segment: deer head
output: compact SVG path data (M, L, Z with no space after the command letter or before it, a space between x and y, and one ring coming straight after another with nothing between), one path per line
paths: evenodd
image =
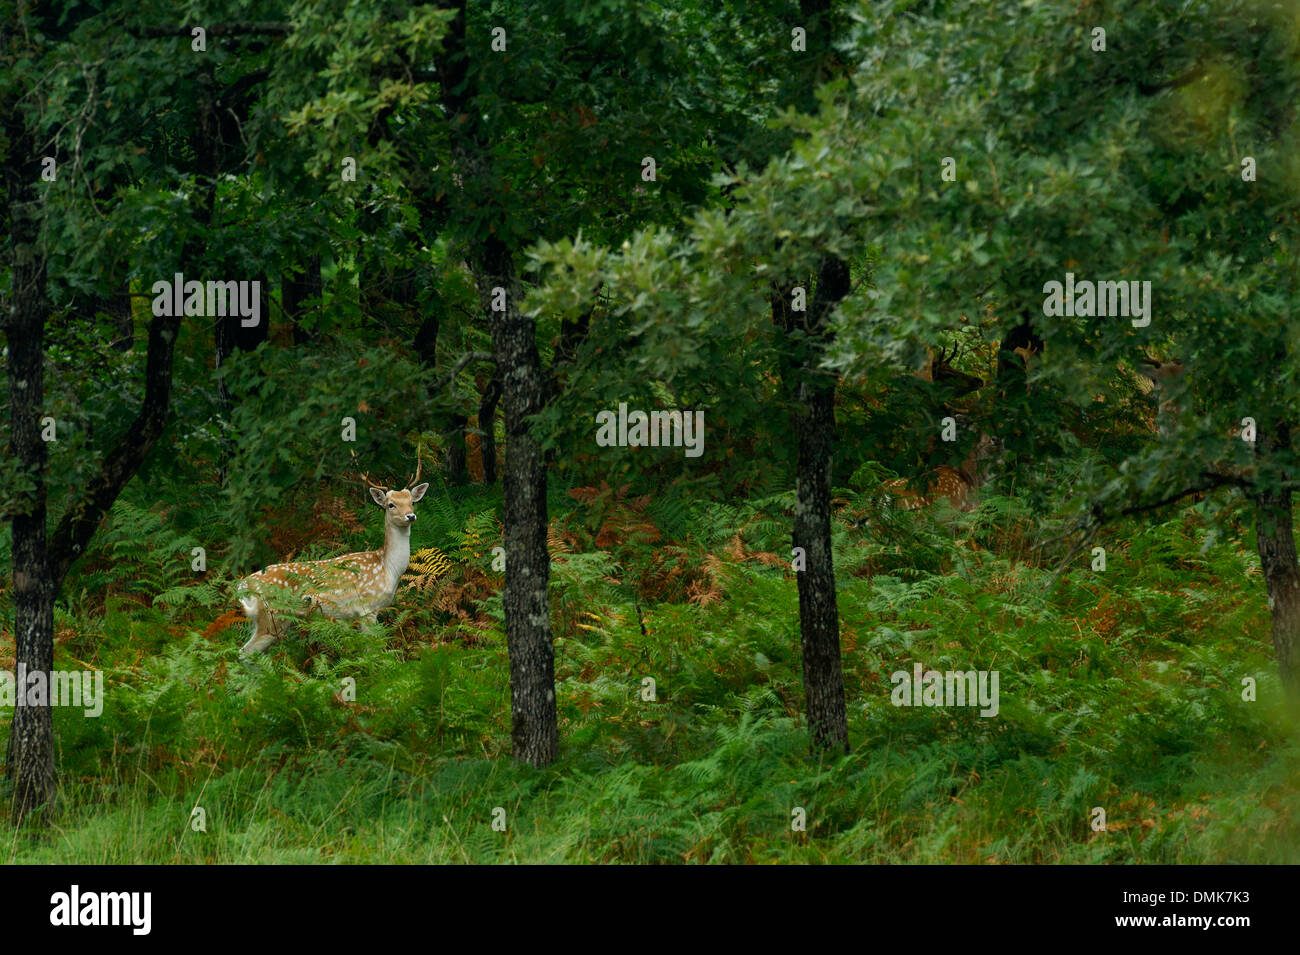
M412 504L419 502L427 490L429 484L425 483L410 489L395 490L372 486L368 489L374 502L385 509L387 521L394 526L401 528L410 526L417 518Z
M942 348L937 353L927 345L928 361L917 374L921 380L939 385L947 390L952 399L963 397L982 387L984 383L983 379L960 371L953 364L960 355L960 343L954 343L950 352Z
M428 488L428 483L418 483L422 468L421 451L417 449L417 469L414 475L401 490L395 490L372 481L365 472L360 475L375 503L385 510L387 525L400 529L409 527L416 519L413 504L421 500Z

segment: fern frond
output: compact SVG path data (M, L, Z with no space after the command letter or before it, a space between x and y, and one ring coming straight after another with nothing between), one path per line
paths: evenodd
M450 558L442 551L437 548L430 547L417 550L411 554L408 569L408 576L427 576L435 578L444 576L450 572L454 565Z

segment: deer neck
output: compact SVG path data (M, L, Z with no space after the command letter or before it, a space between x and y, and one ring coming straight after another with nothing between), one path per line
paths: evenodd
M384 545L380 553L384 569L389 591L395 591L398 583L409 565L410 551L410 526L399 527L386 520Z

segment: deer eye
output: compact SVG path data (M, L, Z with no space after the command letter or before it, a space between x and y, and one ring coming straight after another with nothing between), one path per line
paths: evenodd
M390 502L387 506L391 509L395 507L395 505L394 504Z

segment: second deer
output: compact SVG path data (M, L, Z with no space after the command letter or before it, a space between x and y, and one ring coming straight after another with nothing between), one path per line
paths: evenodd
M285 617L304 617L316 611L332 619L362 620L373 623L378 611L390 605L410 559L410 531L416 517L413 507L425 494L429 483L418 484L421 469L417 458L416 476L400 491L376 485L363 473L372 500L385 511L385 542L379 550L354 553L330 559L272 565L241 580L237 589L238 600L252 625L252 635L241 650L242 654L260 653L285 634Z
M922 476L923 491L908 487L908 482L902 479L887 480L882 486L886 489L892 502L905 511L914 511L935 503L942 497L946 497L955 509L965 512L972 512L978 504L977 490L991 478L991 462L1001 449L999 440L982 432L971 452L958 469L943 465Z

